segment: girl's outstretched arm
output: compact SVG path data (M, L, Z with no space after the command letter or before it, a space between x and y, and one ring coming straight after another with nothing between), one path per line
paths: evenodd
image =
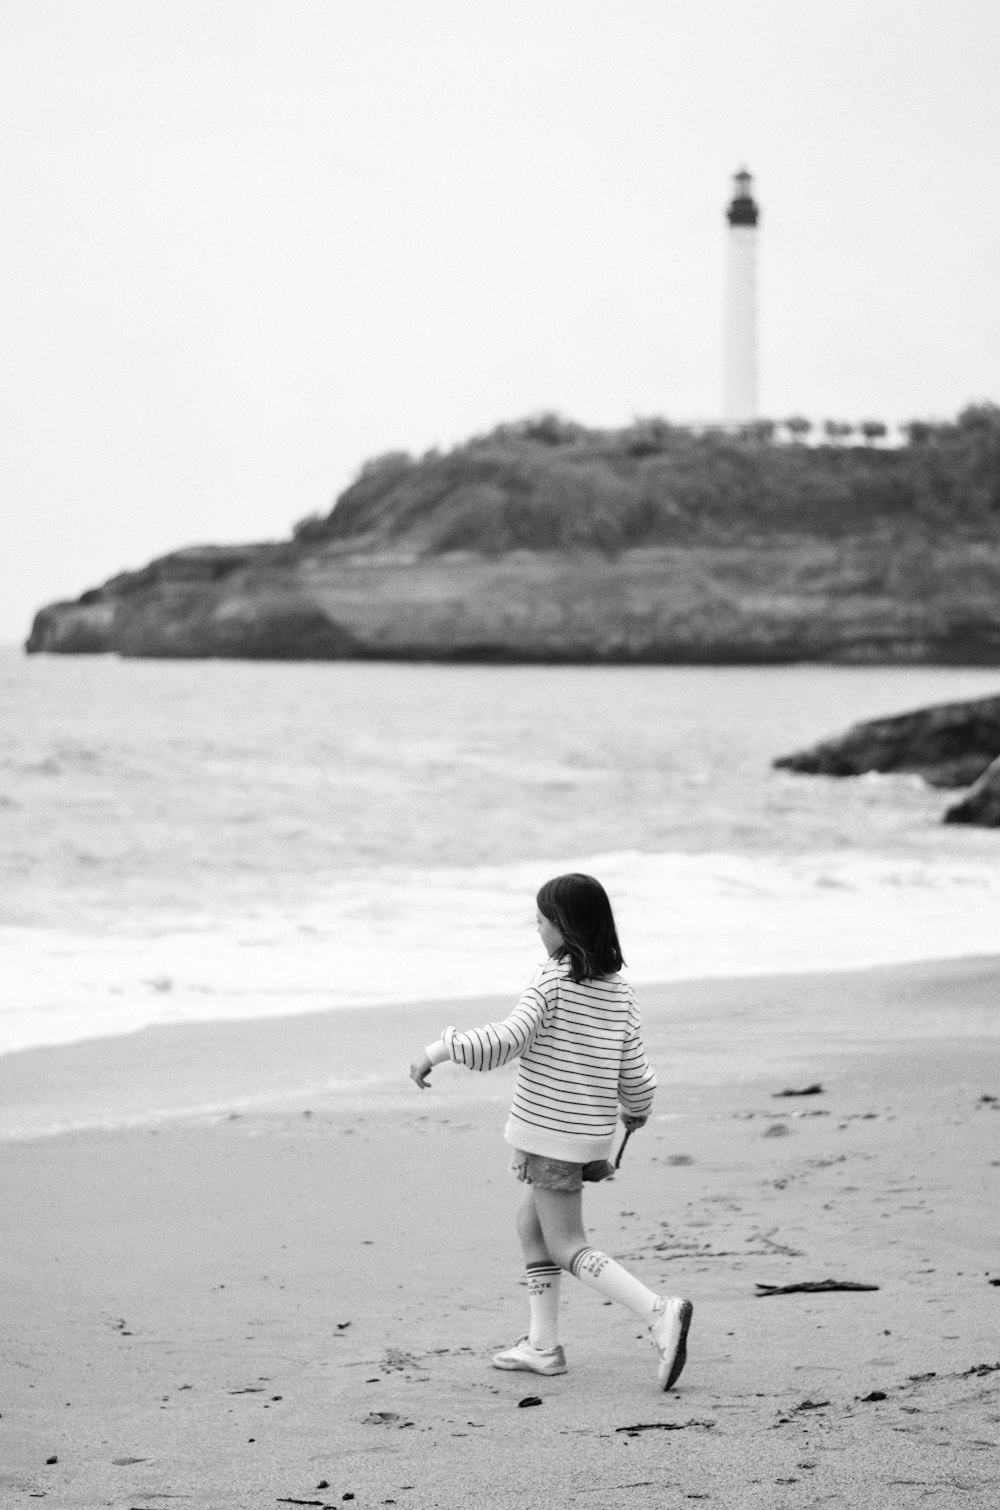
M501 1067L524 1052L529 1046L542 1020L545 1004L544 998L536 988L529 988L508 1018L465 1032L459 1032L451 1027L445 1029L442 1042L449 1058L470 1070L487 1071Z
M448 1059L471 1070L487 1071L500 1067L521 1054L528 1048L543 1020L546 1008L544 969L537 980L526 989L513 1011L506 1018L466 1032L459 1032L453 1027L446 1028L441 1038L414 1061L410 1071L411 1077L421 1089L427 1088L427 1076L432 1068Z

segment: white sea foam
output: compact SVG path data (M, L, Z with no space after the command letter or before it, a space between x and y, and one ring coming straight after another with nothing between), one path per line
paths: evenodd
M997 833L940 823L947 797L909 776L850 782L804 778L772 768L773 755L808 744L860 718L995 691L996 671L940 668L450 667L410 665L148 662L102 657L0 657L0 1050L129 1032L144 1025L517 992L539 958L532 896L546 875L578 867L602 876L616 904L629 966L636 981L832 968L997 951L999 936Z
M637 982L832 970L888 963L995 953L1000 945L1000 868L980 862L881 858L859 852L789 856L620 852L479 867L371 868L328 885L306 906L262 906L221 916L191 915L175 926L133 924L117 932L26 927L0 929L0 1052L130 1032L152 1024L283 1015L339 1008L517 992L538 962L541 949L534 931L534 892L545 876L574 868L600 875L614 900L631 976Z

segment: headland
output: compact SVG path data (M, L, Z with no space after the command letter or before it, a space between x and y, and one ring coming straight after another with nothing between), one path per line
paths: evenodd
M550 415L501 427L443 454L390 454L367 463L328 514L301 521L287 542L185 547L38 612L26 645L29 653L117 653L123 656L318 660L348 658L500 662L719 663L817 662L1000 665L1000 407L973 405L947 425L912 425L905 445L778 442L773 426L753 425L740 432L697 431L656 420L613 431L594 431Z

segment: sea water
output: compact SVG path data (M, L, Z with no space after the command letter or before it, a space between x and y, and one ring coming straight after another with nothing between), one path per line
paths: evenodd
M914 668L481 667L345 663L309 664L127 661L111 657L34 657L0 650L0 1052L133 1031L148 1024L319 1011L344 1006L515 993L539 961L533 894L547 876L573 868L598 874L613 897L632 979L642 981L815 970L996 952L1000 941L1000 833L940 825L949 796L908 775L837 781L774 771L772 758L866 719L940 701L997 693L1000 672Z

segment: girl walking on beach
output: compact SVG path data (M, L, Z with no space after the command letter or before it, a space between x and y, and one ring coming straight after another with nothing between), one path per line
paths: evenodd
M527 1337L492 1359L496 1368L552 1375L566 1372L565 1352L557 1340L560 1275L565 1270L609 1300L623 1304L647 1325L659 1355L658 1378L662 1390L672 1387L684 1367L692 1304L684 1298L658 1295L608 1255L588 1245L582 1217L583 1181L605 1178L612 1172L608 1159L620 1110L628 1132L645 1124L657 1084L642 1043L639 1015L631 986L619 975L623 960L609 899L598 880L575 872L546 881L537 895L537 927L548 957L507 1019L462 1034L450 1027L412 1063L410 1075L422 1090L433 1067L449 1059L472 1070L490 1071L518 1058L517 1085L504 1137L515 1148L510 1169L526 1187L517 1213L517 1227L526 1265L530 1323Z

